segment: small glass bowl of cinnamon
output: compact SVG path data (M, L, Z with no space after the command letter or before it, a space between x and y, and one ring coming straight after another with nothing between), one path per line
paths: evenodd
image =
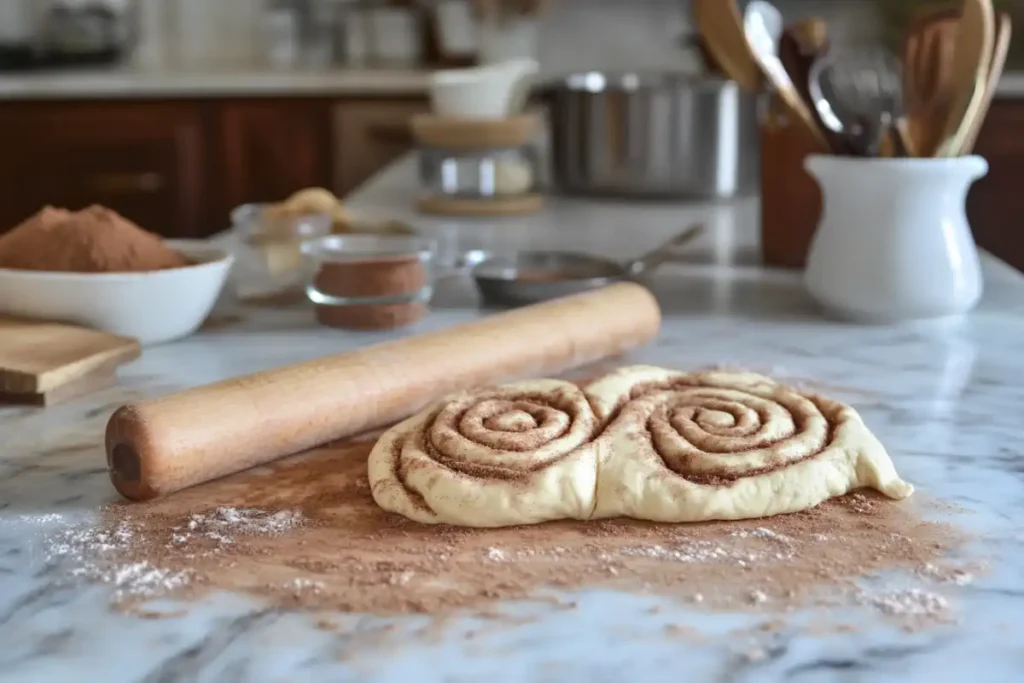
M433 240L414 236L386 235L334 235L302 243L301 249L306 259L306 294L315 307L318 323L328 326L360 330L381 330L407 326L416 323L425 316L433 293L437 270L437 245Z
M248 204L236 208L231 215L233 230L239 241L234 281L236 292L241 298L254 298L301 292L304 282L304 260L300 247L303 242L331 235L334 219L327 213L292 213L275 210L277 205Z

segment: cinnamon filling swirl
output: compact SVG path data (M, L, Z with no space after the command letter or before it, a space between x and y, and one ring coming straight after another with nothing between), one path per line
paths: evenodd
M581 388L556 380L544 380L458 395L387 432L370 456L370 471L375 500L383 507L422 521L478 526L500 526L566 518L628 516L658 521L687 521L747 518L800 510L862 486L871 486L895 498L907 497L913 488L898 478L887 453L852 408L823 397L801 393L760 375L720 372L687 374L641 366L619 370Z

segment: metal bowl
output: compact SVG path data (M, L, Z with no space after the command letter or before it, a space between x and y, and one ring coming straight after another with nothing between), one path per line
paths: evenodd
M754 191L758 186L759 166L758 96L743 92L735 82L715 77L668 73L612 73L594 72L574 74L545 87L551 106L552 178L559 189L568 193L656 197L728 198Z

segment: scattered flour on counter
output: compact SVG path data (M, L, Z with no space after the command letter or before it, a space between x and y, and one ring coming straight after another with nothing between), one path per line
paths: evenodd
M957 567L946 567L937 565L933 563L925 563L917 572L922 576L943 583L950 583L960 586L966 586L972 584L975 580L975 574L965 569Z
M272 512L255 509L222 507L204 514L192 514L183 525L172 527L169 541L146 532L144 523L123 520L107 526L90 524L70 525L59 515L46 515L50 521L62 521L66 524L44 537L44 556L48 564L71 565L67 575L108 584L115 588L115 599L159 596L188 585L195 577L188 569L171 569L159 566L160 553L152 552L159 547L167 548L163 552L179 554L187 551L186 557L200 557L204 551L202 542L195 548L194 541L214 541L217 545L213 552L242 536L275 536L306 524L308 520L297 509ZM311 584L303 589L314 589ZM204 549L210 553L208 543Z
M767 540L775 540L786 544L792 540L784 535L765 528L757 528L752 530L739 530L731 532L730 536L738 538L759 538Z
M187 585L192 578L188 572L173 571L156 567L146 561L106 567L95 565L85 565L71 570L71 576L86 578L115 586L117 590L115 597L144 597L160 595Z
M299 510L284 510L272 513L256 509L221 507L207 514L193 514L183 526L175 527L172 531L171 544L180 546L188 543L195 537L211 540L220 545L228 545L234 543L236 536L273 536L303 526L307 521Z
M19 522L43 525L53 524L59 522L65 522L66 520L64 515L57 513L43 513L45 514L34 515L22 514L17 517Z
M891 591L875 596L866 595L861 597L861 601L875 607L885 614L892 616L921 617L933 620L948 618L951 613L951 607L948 599L939 594L917 588Z
M324 583L320 581L312 580L304 578L296 578L286 584L286 587L299 592L304 591L318 592L324 589Z
M644 546L628 546L621 549L620 554L629 557L641 557L686 563L732 562L741 567L745 567L768 560L782 560L791 559L795 553L787 547L781 551L771 550L764 551L749 549L742 549L711 541L691 541L672 547L660 545ZM787 537L765 529L732 532L731 536L740 538L757 538L781 541Z

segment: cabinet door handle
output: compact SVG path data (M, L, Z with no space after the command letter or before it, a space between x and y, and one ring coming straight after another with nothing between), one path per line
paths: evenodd
M368 131L370 138L379 143L398 145L413 145L413 138L411 132L408 126L371 126Z
M161 175L155 172L123 173L112 172L96 174L86 182L93 191L121 194L140 194L158 192L164 185L164 181Z

